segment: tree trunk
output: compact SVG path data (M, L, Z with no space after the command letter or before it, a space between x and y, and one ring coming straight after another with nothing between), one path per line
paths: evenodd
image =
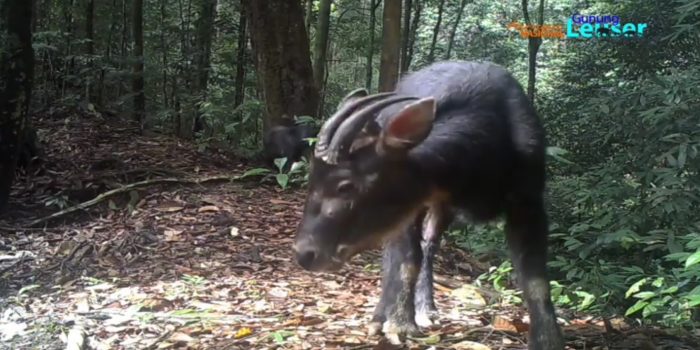
M377 0L370 0L370 8L369 31L369 43L367 52L366 57L366 89L370 92L372 86L373 68L374 42L375 37L376 23L376 9L378 6Z
M250 25L250 35L256 57L258 78L262 83L266 109L263 124L263 132L276 125L292 125L294 116L315 116L318 107L319 95L314 83L311 62L308 37L304 27L302 6L299 1L275 0L245 0L246 11Z
M401 63L405 66L405 71L409 71L413 55L417 33L419 26L420 22L420 18L423 5L421 1L418 1L416 4L411 26L407 54L406 61Z
M427 62L430 63L434 62L437 39L440 30L445 0L440 0L438 11L438 16L436 24L434 28L430 49L427 58Z
M144 77L144 59L143 55L144 51L143 32L143 0L133 0L133 24L134 46L134 55L135 62L133 66L133 70L132 93L134 94L133 107L133 119L142 125L145 112Z
M401 55L401 66L400 70L401 74L407 72L409 67L408 62L409 62L408 57L410 41L411 19L412 4L412 0L405 0L404 17L403 27Z
M113 43L112 42L115 35L116 27L117 29L118 16L112 16L110 23L109 29L105 45L104 53L105 61L110 62L112 50ZM105 81L106 70L104 66L100 67L99 87L98 85L97 99L96 103L100 106L102 106L104 101ZM112 0L112 11L116 12L118 11L117 0Z
M203 120L203 116L198 107L199 103L206 100L209 74L212 39L214 32L214 23L216 16L216 12L217 0L202 0L201 5L200 17L197 22L196 44L195 59L197 72L197 76L193 94L195 97L195 105L191 108L195 114L193 117L193 133L204 131L205 124Z
M66 4L64 1L63 8L63 15L66 27L65 29L66 47L65 57L69 58L64 60L63 71L61 77L61 98L65 97L67 86L68 76L72 76L74 73L74 57L72 44L74 35L73 26L74 19L73 14L74 0L68 0Z
M171 106L168 96L168 91L167 87L169 79L168 76L168 48L166 42L166 17L167 19L166 2L168 0L160 0L160 42L162 54L162 65L161 70L162 82L163 106L166 110Z
M14 177L20 146L23 140L31 96L31 89L33 77L34 57L31 29L32 19L32 2L25 0L2 0L0 4L0 36L1 40L0 59L0 78L3 82L0 86L0 212L4 209L8 201Z
M535 103L535 97L536 89L535 91L536 75L536 57L543 38L537 37L537 38L530 36L528 39L528 71L527 94L533 104ZM532 25L528 10L528 0L522 0L523 16L524 14L525 24L528 26ZM540 0L538 11L538 25L542 26L543 22L544 0Z
M86 45L86 53L90 56L94 55L94 12L95 14L94 7L94 0L87 0L86 11L86 38L88 41Z
M94 48L94 0L87 0L86 9L85 27L86 35L86 45L87 65L90 69L90 72L93 72L93 63L95 51ZM85 95L85 99L88 103L92 102L93 87L93 83L94 79L90 79L86 82L85 87L86 91Z
M379 92L384 92L391 91L395 88L399 75L399 61L401 37L401 0L384 0L382 40L382 49L380 66L379 87Z
M246 27L247 25L247 15L245 12L244 0L241 0L239 18L239 28L237 42L237 55L236 70L235 83L234 106L237 107L243 103L245 95L245 71L246 57L247 35Z
M467 3L467 0L462 0L453 26L449 35L447 50L445 56L445 60L449 60L450 58L455 36L459 25L461 21L462 15L465 7Z
M319 92L321 102L325 93L324 80L325 82L325 70L329 31L329 24L331 5L332 0L320 0L318 20L314 44L314 55L313 68L315 84ZM322 108L322 103L319 103L319 115Z
M305 23L306 33L307 31L307 36L310 37L311 33L311 28L313 9L313 0L307 0L306 3Z

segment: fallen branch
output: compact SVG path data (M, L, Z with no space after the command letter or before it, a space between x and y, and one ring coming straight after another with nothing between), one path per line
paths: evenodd
M160 184L173 183L178 183L202 185L209 182L230 181L235 180L235 177L221 176L217 177L206 178L198 180L171 178L151 179L130 184L103 193L97 196L93 199L65 209L42 218L34 220L27 225L30 227L34 227L49 221L93 206L113 196L130 191L137 188Z

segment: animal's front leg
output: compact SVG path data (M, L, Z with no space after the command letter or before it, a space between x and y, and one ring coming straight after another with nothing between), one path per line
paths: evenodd
M387 244L384 251L383 262L384 275L382 282L382 296L374 315L370 333L377 333L379 324L381 324L381 330L392 343L399 343L405 335L421 335L415 320L415 289L421 266L422 252L420 244L421 236L421 220L416 220L416 223L411 224L402 234Z
M429 209L422 222L421 242L422 256L421 269L417 280L415 301L416 317L416 323L422 327L428 327L432 325L438 314L437 308L434 302L433 271L434 260L440 245L440 241L442 234L448 227L452 219L451 215L447 207L442 205L434 205Z

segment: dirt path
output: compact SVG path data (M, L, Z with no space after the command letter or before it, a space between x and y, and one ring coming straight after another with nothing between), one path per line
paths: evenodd
M379 294L379 253L367 252L336 274L309 274L296 266L290 249L303 198L302 190L281 190L272 183L260 183L258 179L203 184L175 183L146 186L109 198L85 210L43 223L39 228L25 228L31 221L123 185L154 178L196 179L240 174L251 165L212 151L198 152L196 146L158 135L141 136L121 122L85 113L61 111L39 117L40 138L47 144L46 164L20 179L9 213L0 219L0 349L61 349L84 342L94 349L156 349L179 348L202 349L392 349L377 337L367 337L365 328ZM441 312L440 323L431 329L425 338L409 340L407 349L510 349L523 348L527 324L518 321L524 313L521 308L497 307L495 295L466 287L469 267L455 261L468 261L464 252L450 248L438 260L437 304ZM570 348L583 349L602 345L636 349L652 339L660 348L692 349L694 344L649 329L606 329L601 322L577 318L566 330Z

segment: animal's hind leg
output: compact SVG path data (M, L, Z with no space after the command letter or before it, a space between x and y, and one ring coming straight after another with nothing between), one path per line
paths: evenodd
M560 350L564 348L564 343L562 335L556 320L555 310L551 299L549 281L546 273L548 222L541 195L525 198L518 198L510 203L506 215L506 234L512 260L518 274L520 284L524 294L531 320L528 345L529 350Z
M415 301L416 315L416 323L422 327L429 327L437 316L438 311L434 301L434 297L433 278L434 274L433 267L435 257L440 246L440 241L442 234L450 224L452 217L446 206L440 205L435 205L429 209L422 222L421 242L422 256L420 272L417 280Z

